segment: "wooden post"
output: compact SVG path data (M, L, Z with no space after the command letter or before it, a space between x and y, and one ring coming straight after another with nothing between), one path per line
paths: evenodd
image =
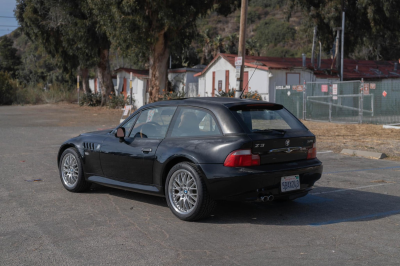
M242 0L241 3L241 9L240 30L239 43L238 52L238 56L243 58L242 59L242 63L240 72L240 76L237 80L238 85L239 83L239 88L236 88L235 97L238 98L241 96L243 89L243 79L244 73L245 57L246 49L245 51L246 37L247 13L248 4L248 0Z

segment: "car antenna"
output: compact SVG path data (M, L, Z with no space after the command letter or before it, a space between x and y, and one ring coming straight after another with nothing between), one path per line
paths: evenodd
M251 76L246 85L246 86L242 91L240 96L239 97L241 100L242 98L242 97L246 88L247 88L249 84L251 79L259 65L257 65L257 66L254 70Z

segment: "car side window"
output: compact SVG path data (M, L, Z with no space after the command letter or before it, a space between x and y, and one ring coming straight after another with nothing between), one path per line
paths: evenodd
M172 130L171 137L201 136L210 136L221 135L221 133L216 122L210 112L202 109L192 108L181 108L177 114L177 118L174 125Z
M139 117L130 134L129 137L134 138L143 138L160 139L164 138L167 132L170 123L177 107L153 107L155 108L148 109L141 112Z

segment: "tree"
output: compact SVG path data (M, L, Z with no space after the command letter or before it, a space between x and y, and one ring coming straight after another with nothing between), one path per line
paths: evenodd
M21 64L21 60L19 55L17 54L18 50L17 49L13 47L13 40L6 36L3 36L0 41L0 71L8 72L12 78L16 78L18 70Z
M400 1L386 0L344 0L344 5L346 12L345 37L345 56L355 53L364 56L365 59L388 60L400 58L400 48L399 44L400 36L400 22L399 18L400 14ZM311 27L314 25L318 27L318 33L326 52L332 49L334 39L333 28L337 27L341 27L342 7L342 0L288 0L289 6L289 13L299 7L304 13ZM360 53L361 50L367 51L364 53Z
M111 40L122 50L128 50L134 47L140 51L148 51L149 55L150 81L149 87L150 102L156 101L160 92L165 89L167 82L167 65L171 47L175 46L185 47L190 45L196 33L196 21L198 17L207 15L209 11L213 10L219 13L226 15L232 12L239 6L239 0L208 0L204 1L160 0L143 0L139 1L133 0L88 0L91 8L101 21L103 26L107 29L107 33Z
M71 72L80 66L81 73L85 92L89 92L88 79L88 68L96 65L98 70L98 76L102 85L102 105L104 105L113 88L111 73L109 62L109 51L111 44L107 36L98 23L97 17L91 11L86 1L74 0L65 1L59 0L44 0L40 1L30 0L17 0L17 6L15 12L17 18L24 32L32 41L41 43L49 54L58 60L64 71Z

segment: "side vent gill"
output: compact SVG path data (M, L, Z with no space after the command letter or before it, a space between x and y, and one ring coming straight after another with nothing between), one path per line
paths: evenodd
M94 151L95 149L95 144L93 143L85 142L84 141L83 146L85 150L90 150Z

